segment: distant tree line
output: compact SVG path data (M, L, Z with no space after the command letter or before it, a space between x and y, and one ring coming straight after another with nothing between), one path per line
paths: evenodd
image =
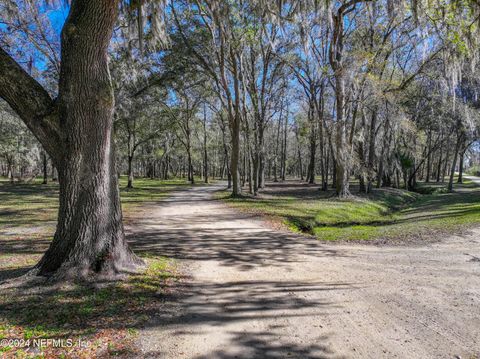
M324 189L334 188L338 197L350 197L354 191L369 193L374 187L391 186L416 190L418 181L446 182L451 192L456 171L462 172L468 151L475 151L479 125L478 30L479 7L475 1L440 1L343 0L233 1L223 0L103 1L74 0L68 3L0 0L0 98L0 172L14 182L38 176L58 178L60 194L59 222L53 243L35 270L41 275L65 277L117 273L143 265L125 243L119 194L119 174L128 176L128 187L135 187L135 176L158 178L184 177L191 181L225 178L234 197L246 192L258 196L268 180L279 181L296 178ZM66 22L60 27L52 11L65 11ZM351 188L352 179L358 184L358 189Z

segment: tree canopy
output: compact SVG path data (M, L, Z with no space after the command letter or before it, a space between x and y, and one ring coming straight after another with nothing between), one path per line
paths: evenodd
M156 177L185 176L193 183L199 175L207 182L210 177L227 178L234 197L246 192L256 195L264 188L267 179L277 181L295 177L312 184L319 181L324 192L332 185L339 197L351 197L350 181L357 180L361 192L370 192L374 187L391 186L415 190L418 180L441 181L448 176L448 189L452 191L454 175L478 149L478 48L480 9L475 1L462 0L422 1L365 0L311 1L218 0L118 1L113 2L4 0L0 4L0 96L3 100L0 109L0 153L3 173L14 181L50 172L59 171L62 208L54 246L70 259L76 256L75 242L89 243L85 252L106 259L118 241L123 249L114 255L123 260L132 256L125 248L116 177L124 173L129 176L128 186L133 188L135 176ZM107 211L116 220L107 225L99 220L83 224L84 211ZM103 261L82 259L90 270L98 271ZM42 271L53 272L63 263L56 262ZM101 246L97 238L107 227ZM66 233L80 230L78 239ZM83 205L99 200L88 210Z

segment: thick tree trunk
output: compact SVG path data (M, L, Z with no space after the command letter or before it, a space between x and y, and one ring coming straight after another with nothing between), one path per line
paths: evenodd
M328 188L327 170L325 164L325 150L324 127L324 89L322 85L321 91L320 98L318 106L319 128L319 145L320 154L319 152L320 160L320 165L321 179L322 183L321 188L325 192Z
M337 177L336 179L337 173L337 163L335 159L336 158L333 158L332 165L332 188L336 189Z
M428 155L427 158L426 169L425 182L428 183L430 182L431 174L432 153L431 149L432 143L432 132L430 129L428 136L427 147L428 145L427 151Z
M231 159L232 189L232 196L236 197L241 195L242 188L241 188L239 168L240 166L240 135L242 118L241 117L240 99L241 95L240 86L240 78L239 74L240 68L237 55L230 47L230 57L232 65L233 88L234 92L234 100L232 101L231 93L229 97L229 121L231 133L232 148ZM228 85L226 85L225 91L229 92Z
M308 168L307 176L307 180L309 184L314 184L315 182L315 166L316 142L314 136L316 135L311 135L310 140L310 152Z
M387 132L389 129L389 122L388 117L387 119L384 126L384 136L383 143L380 156L379 157L378 161L377 180L376 187L379 188L383 186L384 185L383 180L385 172L384 168L384 164L386 153L388 153L387 148L389 140L388 135L387 137Z
M275 156L273 163L273 180L274 182L278 182L277 171L278 170L277 167L277 159Z
M288 121L288 114L289 116L288 105L287 107L287 113L285 117L283 133L282 155L281 176L281 180L285 182L286 176L286 169L287 149L287 141Z
M384 170L383 163L383 153L379 160L377 173L376 184L376 188L380 188L382 185L383 174Z
M298 173L301 181L304 181L303 170L302 158L301 151L301 145L299 139L299 135L298 133L299 131L297 127L295 129L295 135L297 146L297 159L298 159L297 163Z
M47 155L43 150L42 154L43 168L43 180L42 184L45 184L45 186L48 182L48 162Z
M232 188L232 176L230 171L228 168L227 173L227 188L230 189Z
M414 159L413 166L410 170L411 173L410 174L408 180L408 184L407 189L410 191L414 191L416 187L416 179L418 170Z
M227 188L230 189L232 188L232 178L230 164L230 160L229 162L230 157L228 152L228 148L226 138L226 133L223 116L222 118L221 116L221 123L220 121L221 126L224 155L224 160L225 166L227 173Z
M57 182L58 180L58 172L55 166L52 161L51 172L52 182Z
M336 128L336 192L339 197L346 197L350 196L349 185L348 156L348 152L346 140L346 132L344 114L344 81L342 72L343 68L336 75L336 94L337 104L336 111L337 111Z
M329 148L330 156L332 164L332 188L335 188L336 184L336 175L337 171L336 170L336 163L335 152L333 146L333 141L330 135L329 137Z
M156 175L156 165L155 161L149 160L147 163L146 173L146 177L152 179L154 179Z
M83 161L66 161L59 167L60 197L60 205L57 229L51 246L37 266L41 275L49 275L56 272L58 277L80 277L85 278L94 273L112 274L127 270L132 270L141 262L129 249L125 239L122 221L122 214L119 196L117 177L115 170L114 157L107 154L113 150L111 137L104 132L108 136L106 140L99 136L86 147L82 146L69 152L91 161L89 165ZM95 148L100 151L96 154L87 148Z
M457 183L463 183L464 162L464 157L466 150L462 150L464 151L461 151L459 162L459 173Z
M57 229L50 247L36 267L35 273L60 279L76 277L85 278L95 275L111 275L136 269L142 262L129 249L124 234L112 135L114 100L108 65L107 50L117 13L118 2L110 0L91 1L87 0L74 0L71 4L70 13L62 33L62 58L58 101L49 101L48 94L23 71L11 64L5 54L0 52L0 70L7 66L7 73L0 71L0 88L12 73L17 72L17 83L25 85L24 94L32 98L22 98L23 106L19 106L18 100L9 98L22 88L11 89L5 93L0 89L0 96L7 100L41 142L58 168L60 187L60 198Z
M300 145L298 145L297 153L298 157L298 162L299 176L301 181L304 181L303 166L301 153L300 149Z
M359 182L359 192L362 193L368 193L365 180L366 178L365 174L361 171L358 176ZM361 166L364 166L365 162L365 152L364 145L362 141L360 141L358 145L358 153L359 159Z
M203 139L204 159L204 166L203 170L204 178L204 183L208 184L209 182L208 163L208 159L207 138L207 120L206 109L206 105L204 105L204 114L203 129L204 134Z
M450 173L448 186L447 188L449 192L453 192L453 185L455 172L457 160L458 158L458 154L460 146L460 141L461 143L460 136L457 140L456 146L455 147L455 151L453 155L453 160L450 169Z
M254 196L258 196L259 183L260 163L260 157L258 149L254 154L253 159L253 192Z
M230 169L229 158L226 145L224 145L225 156L224 161L224 168L226 169L227 179L227 188L230 189L232 188L232 178ZM222 180L224 176L222 173Z
M247 180L247 153L246 144L247 142L244 135L244 142L243 155L242 168L241 183L242 189L245 185Z
M231 174L232 196L240 196L241 194L240 177L239 172L240 150L240 122L237 117L232 124L232 142L231 161L230 170Z
M187 151L187 161L188 173L187 171L188 181L192 184L194 184L195 183L192 159L191 153L191 149L190 144L188 144Z
M439 158L437 168L436 181L437 183L440 182L442 171L442 161L443 149L441 146L440 151ZM442 181L443 183L443 179L442 177Z
M283 120L282 122L283 103L280 111L280 115L278 123L277 130L275 145L274 158L273 168L274 178L274 182L278 182L278 167L279 147L281 141L280 138L280 131L282 126ZM282 172L281 163L280 165L280 177L281 175L281 170ZM283 147L283 142L282 145Z
M170 164L169 155L167 155L165 160L165 164L163 170L163 179L167 180L169 177L169 170Z
M9 178L10 182L10 184L13 184L14 182L14 166L11 161L10 163L9 161L8 166L8 173L7 177Z
M367 176L368 180L366 190L367 193L370 193L373 186L373 182L375 178L375 172L374 168L375 154L376 134L377 120L377 113L376 109L372 111L369 129L369 136L368 155Z
M253 181L252 179L253 175L252 164L251 155L249 155L248 162L248 174L249 192L251 194L253 194Z
M307 180L309 184L315 184L315 178L316 150L317 146L316 141L317 134L316 133L316 124L314 112L314 106L313 99L310 99L309 110L308 114L310 126L310 152L308 169L307 176Z
M243 108L243 113L245 124L245 149L246 153L245 154L247 158L247 172L249 191L250 194L254 194L253 185L253 170L252 166L253 160L253 156L251 144L250 139L250 130L248 118L246 109L245 104Z
M330 152L327 147L325 150L325 186L323 190L326 191L328 190L329 169L330 163Z
M133 182L134 178L133 173L133 155L129 155L127 159L128 164L126 165L128 166L127 171L128 180L127 184L127 188L133 188Z
M265 188L265 157L264 152L262 149L259 158L259 162L258 181L258 187L261 189ZM262 146L263 148L263 143Z
M260 121L257 114L254 124L254 145L253 166L253 192L254 196L258 196L258 191L260 187L260 176L261 156L260 129Z
M347 145L346 134L345 103L345 71L342 61L343 54L344 20L344 12L348 8L342 5L333 16L334 28L332 35L332 42L329 55L332 68L334 70L335 84L336 108L336 122L335 126L336 134L335 138L336 150L335 156L336 172L336 180L335 185L337 196L342 197L346 197L350 196L349 185L349 150Z
M449 162L450 154L451 143L452 142L448 141L446 146L447 150L446 155L444 161L442 173L442 182L444 182L447 172Z

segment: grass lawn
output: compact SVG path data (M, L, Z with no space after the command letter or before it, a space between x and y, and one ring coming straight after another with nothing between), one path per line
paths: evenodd
M98 288L79 283L61 287L47 287L40 291L27 288L3 288L0 292L0 339L11 338L30 340L41 338L74 339L75 344L80 339L89 346L85 348L76 345L72 347L54 348L50 345L43 348L16 348L9 346L0 346L0 357L15 358L33 357L44 358L75 357L89 358L98 356L109 357L133 354L136 349L134 343L137 330L166 297L170 283L178 279L175 262L161 257L145 258L149 267L144 273L130 276L126 281L111 284ZM12 185L0 178L0 281L21 275L37 262L48 247L55 229L58 201L58 183L42 185L38 182ZM126 178L121 178L121 195L126 223L132 222L142 213L139 208L162 200L174 189L189 185L186 181L179 179L165 181L161 180L136 179L133 189L126 189Z
M357 196L351 199L341 200L335 198L333 191L321 192L317 186L306 186L297 182L275 183L269 184L266 189L258 198L246 197L238 199L229 198L228 193L220 192L217 196L232 206L241 210L268 216L284 224L293 231L314 235L321 240L333 241L338 240L405 240L433 238L438 235L453 233L480 224L480 186L466 179L464 184L455 186L455 193L445 193L444 184L420 184L420 192L429 194L412 193L399 189L375 189L372 194ZM359 191L354 184L352 185L353 194Z
M58 183L52 183L41 186L40 181L27 184L16 184L12 185L5 180L0 180L0 279L15 276L17 272L35 263L48 246L55 230L58 205ZM126 178L122 177L120 182L122 205L126 224L131 223L139 207L158 202L167 196L171 191L184 186L191 186L184 179L163 180L139 179L135 180L133 189L126 189Z

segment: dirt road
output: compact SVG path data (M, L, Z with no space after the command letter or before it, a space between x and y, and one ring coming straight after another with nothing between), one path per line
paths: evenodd
M164 309L148 322L140 335L142 357L161 358L458 358L480 358L480 229L464 237L446 238L437 243L413 246L384 246L324 244L313 239L276 231L267 227L260 219L239 213L212 199L212 193L218 186L196 188L178 193L130 227L131 237L136 243L136 250L165 255L176 259L189 276L180 284L178 297L167 301Z
M468 175L464 175L464 178L468 179L477 184L480 185L480 177Z

